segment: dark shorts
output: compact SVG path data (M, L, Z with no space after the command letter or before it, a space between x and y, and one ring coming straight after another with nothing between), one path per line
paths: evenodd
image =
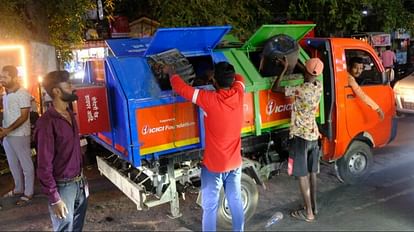
M319 149L318 140L310 141L304 139L300 137L294 136L294 138L290 140L289 147L290 147L289 152L289 166L290 166L288 171L291 175L299 177L306 176L311 172L315 173L319 173L319 157L320 153Z

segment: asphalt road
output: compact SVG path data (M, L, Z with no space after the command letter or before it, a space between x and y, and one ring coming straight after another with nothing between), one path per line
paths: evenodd
M345 231L353 230L360 231L414 231L414 222L412 213L414 206L414 163L414 116L407 116L399 119L398 137L390 144L383 148L374 150L374 166L372 172L365 182L351 186L340 183L337 179L332 165L322 164L318 182L319 213L315 222L311 223L300 221L289 216L289 212L302 204L298 189L297 180L283 173L274 177L266 182L266 189L260 188L259 203L256 213L246 225L246 231L263 231L267 220L274 212L281 211L285 217L279 222L271 226L268 230L279 231ZM185 200L180 200L180 206L183 216L174 220L168 217L169 205L165 204L145 211L137 211L135 205L111 183L104 177L100 176L95 166L85 172L89 179L91 193L85 226L85 231L94 230L104 231L123 230L138 230L153 231L166 230L197 231L201 229L201 209L195 202L197 194L188 193ZM0 212L0 231L52 230L47 209L47 200L40 192L38 183L36 183L36 195L31 204L21 207L16 207L14 203L16 199L0 199L3 208ZM0 179L0 195L8 191L12 186L12 180L10 175L2 175Z

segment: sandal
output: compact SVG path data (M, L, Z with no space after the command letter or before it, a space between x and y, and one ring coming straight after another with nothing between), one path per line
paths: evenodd
M22 193L17 193L12 190L11 190L2 196L4 197L2 198L17 197L21 196L24 194Z
M21 196L19 200L16 203L17 206L22 206L27 204L30 203L33 197L31 195L30 197L28 196L22 195L24 196Z
M297 210L292 212L291 211L291 216L297 219L306 221L307 222L314 222L315 220L315 218L312 219L308 218L306 212L303 210Z
M318 209L313 207L312 208L313 214L316 216L318 213ZM306 211L306 206L300 206L303 207L298 209L298 210L302 210Z

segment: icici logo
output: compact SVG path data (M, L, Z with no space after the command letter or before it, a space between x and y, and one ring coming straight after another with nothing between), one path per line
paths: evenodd
M281 105L277 105L276 101L273 99L269 99L266 109L266 113L267 115L271 115L275 113L279 113L287 111L291 111L293 106L293 104L291 103Z
M268 102L266 109L266 113L267 115L271 115L274 111L276 106L276 101L272 99L271 98Z
M145 135L149 132L149 127L150 126L146 125L142 128L142 134Z
M147 125L144 125L141 132L143 135L152 134L153 134L161 132L168 130L174 129L174 126L166 125L155 127L151 127Z

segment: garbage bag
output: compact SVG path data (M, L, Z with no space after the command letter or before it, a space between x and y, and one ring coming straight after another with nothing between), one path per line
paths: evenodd
M159 84L162 90L172 89L170 84L168 75L162 72L164 65L172 65L175 69L177 74L187 83L191 85L195 77L195 73L194 68L187 58L176 49L171 49L160 53L149 56L148 62L153 72L153 73Z
M265 42L262 53L261 62L261 67L260 72L262 76L276 76L280 75L283 70L283 64L279 60L279 59L283 60L283 57L286 56L289 64L286 74L291 74L293 71L297 63L299 51L299 46L296 40L289 36L284 34L279 34L270 38Z

